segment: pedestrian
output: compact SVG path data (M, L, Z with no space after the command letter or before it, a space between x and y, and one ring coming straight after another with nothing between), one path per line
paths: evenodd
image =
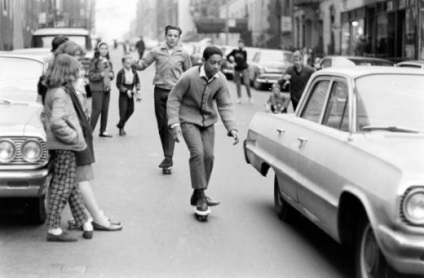
M167 112L166 112L168 96L173 87L179 79L183 72L191 68L190 56L179 43L182 32L181 27L169 25L165 27L165 42L154 48L142 59L138 61L133 60L133 67L137 70L144 70L154 62L156 62L156 72L153 82L154 86L154 96L155 114L159 131L164 156L163 160L158 167L165 169L173 168L173 155L175 142L168 128L167 121Z
M143 57L145 49L145 44L142 36L140 36L140 40L137 42L135 46L139 55L139 56L140 61Z
M45 95L47 92L47 87L44 83L45 75L43 74L39 79L37 86L37 90L38 94L37 98L37 102L44 104ZM53 39L51 44L52 46L51 52L52 52L51 60L48 61L48 63L52 62L55 53L58 47L65 42L69 40L70 39L64 36L60 35L58 36L57 36Z
M236 121L235 120L233 105L229 92L226 78L220 71L220 67L223 60L223 55L220 49L214 46L207 46L203 53L204 64L193 68L184 73L172 90L169 96L167 107L169 121L168 124L172 131L173 137L176 142L180 142L182 135L190 152L189 164L191 180L191 185L194 190L190 200L191 206L196 206L196 210L202 212L208 211L208 206L218 205L220 202L213 201L205 195L205 191L207 190L214 163L214 143L215 133L214 124L217 122L219 113L229 136L233 136L235 145L239 141Z
M290 84L290 97L294 110L296 110L299 101L302 95L303 91L307 84L311 75L316 71L310 66L304 64L304 59L303 55L301 51L295 51L292 56L292 61L294 65L288 67L283 75L283 78L278 80L278 84L284 88Z
M281 91L280 85L276 83L275 83L271 85L272 93L266 105L267 109L268 110L275 114L282 113L287 113L288 103L289 105L290 99L291 98L286 97Z
M241 103L241 77L245 86L247 94L249 98L250 103L253 105L254 101L251 94L250 88L249 71L247 61L247 53L244 47L244 41L239 39L238 44L238 49L233 49L227 56L228 61L234 59L235 64L234 71L234 80L236 83L237 94L238 98L237 97L236 103Z
M80 125L82 129L87 148L82 151L76 152L76 165L77 163L76 173L79 189L86 209L91 217L93 224L95 230L117 231L122 229L122 225L119 223L115 223L109 220L100 208L95 197L93 190L89 181L94 179L94 174L92 165L95 161L92 132L88 114L87 99L85 90L84 81L81 74L84 70L81 62L84 57L84 50L77 44L71 41L67 41L60 46L56 51L56 55L63 54L67 54L75 58L78 62L80 72L80 76L76 81L69 83L66 87L71 98L75 110L77 114ZM68 229L81 229L81 227L76 224L75 220L68 220L69 225Z
M90 64L88 76L89 80L90 88L92 95L92 102L91 125L93 131L94 131L100 115L101 117L99 136L102 137L112 137L112 135L106 132L111 89L111 82L114 78L114 73L112 64L110 61L108 46L106 42L100 42L95 51L94 56Z
M141 101L140 88L140 81L137 72L131 67L131 63L132 59L131 56L124 56L122 59L123 68L118 72L116 82L117 87L119 91L119 112L120 118L119 122L117 126L119 130L119 135L122 136L126 135L126 131L124 129L126 123L134 111L134 98L136 98L138 103Z
M47 147L51 153L53 168L52 181L49 189L47 226L48 225L47 241L62 242L66 242L77 241L72 237L61 229L61 214L63 210L68 202L75 221L83 230L83 237L90 240L93 236L93 227L84 211L83 202L79 190L76 177L76 152L85 150L86 146L81 127L68 90L64 85L69 84L75 81L79 78L79 69L78 62L72 57L66 54L61 54L56 56L46 72L45 83L48 89L46 94L43 112L42 111L41 118L46 133L47 141Z

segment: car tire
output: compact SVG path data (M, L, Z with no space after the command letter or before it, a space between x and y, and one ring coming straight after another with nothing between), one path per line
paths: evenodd
M41 196L36 198L28 198L27 201L27 214L29 218L29 221L34 224L44 224L46 220L47 217L46 202L45 194Z
M253 87L257 90L262 90L263 87L262 83L258 82L257 79L257 75L255 75L253 82Z
M355 258L356 278L388 278L403 277L388 265L386 260L379 247L376 239L371 225L369 221L365 216L359 222L357 233L355 249Z
M281 220L288 223L292 223L296 221L299 217L300 213L287 202L282 195L279 186L278 180L276 175L275 174L274 187L274 203L275 209L280 220Z

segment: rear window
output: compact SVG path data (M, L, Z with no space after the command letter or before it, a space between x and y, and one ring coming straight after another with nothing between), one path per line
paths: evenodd
M392 62L388 61L370 60L364 59L349 59L356 65L360 65L377 66L394 66L394 64Z
M51 36L33 36L32 41L32 47L41 48L51 48L52 41L56 36L57 35L53 35ZM72 41L79 45L84 49L87 51L93 50L92 49L91 39L87 36L74 36L64 35L66 36Z

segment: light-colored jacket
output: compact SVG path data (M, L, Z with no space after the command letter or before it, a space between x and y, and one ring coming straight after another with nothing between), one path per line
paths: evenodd
M179 79L183 72L191 68L191 62L189 54L187 53L181 45L177 46L172 54L169 53L169 47L164 43L154 48L141 60L133 67L137 70L143 70L156 61L156 72L154 77L153 84L159 87L164 89L171 90L176 83Z
M49 88L46 94L43 112L42 112L40 117L47 135L47 148L50 150L66 150L81 151L85 149L86 145L81 127L75 110L70 95L65 91L64 87Z

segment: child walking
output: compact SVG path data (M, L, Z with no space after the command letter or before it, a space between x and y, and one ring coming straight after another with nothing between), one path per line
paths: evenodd
M112 64L110 61L108 46L105 42L100 42L97 47L97 49L91 62L88 75L90 89L92 93L92 111L90 124L94 132L99 116L101 115L101 119L99 137L111 137L113 136L106 132L110 99L111 83L114 77L114 73Z
M116 84L119 91L119 108L120 120L117 126L119 130L119 135L122 136L126 135L124 128L126 123L134 111L134 97L136 97L138 103L141 101L140 90L140 82L136 70L132 69L131 65L132 63L132 56L124 56L122 59L123 68L118 72L117 77Z
M50 65L45 78L45 83L48 89L45 97L44 108L41 117L47 138L47 146L52 155L53 169L52 182L49 191L49 206L47 223L48 227L47 241L60 242L69 242L77 240L61 230L61 214L63 210L68 202L73 216L76 222L83 230L83 237L87 239L91 239L93 235L93 228L85 213L82 199L78 187L76 171L76 152L84 150L87 146L83 134L81 127L68 90L64 86L72 83L79 78L79 66L76 59L67 54L58 54Z

